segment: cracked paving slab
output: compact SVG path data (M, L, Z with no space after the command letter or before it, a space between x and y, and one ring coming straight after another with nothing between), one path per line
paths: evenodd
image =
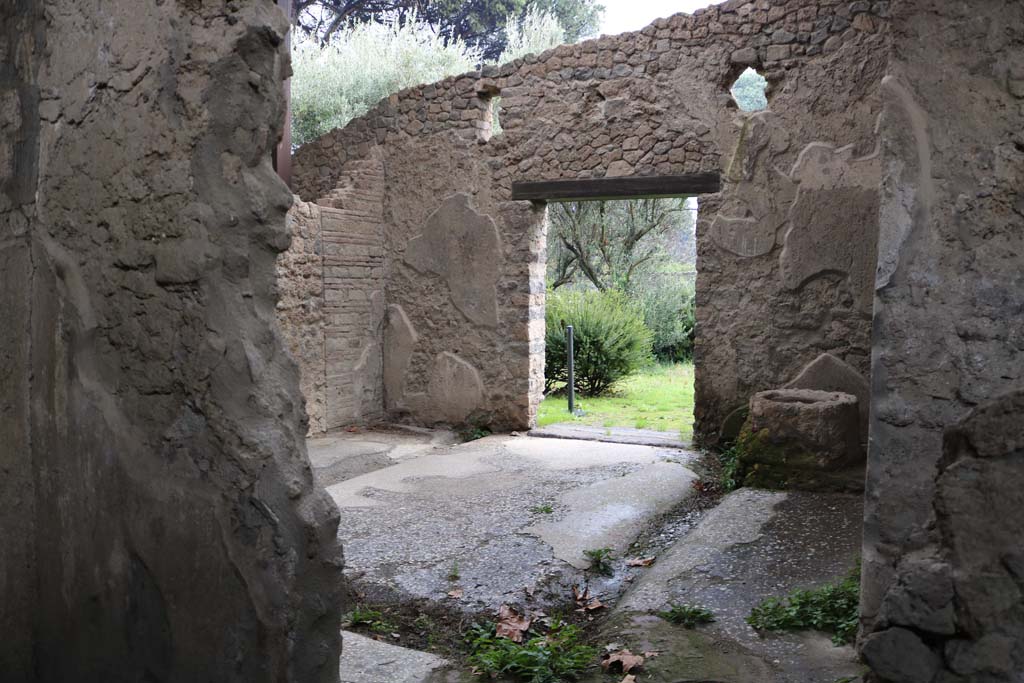
M343 649L339 664L340 683L420 683L425 680L434 672L448 665L448 661L434 654L397 646L347 631L342 631Z
M697 456L689 451L641 446L509 436L493 436L470 443L434 449L327 487L343 513L339 536L345 548L347 574L371 600L417 598L446 601L464 611L493 610L503 602L518 602L538 608L566 602L570 584L585 582L583 549L610 547L621 554L648 524L692 495L695 475L687 466ZM591 579L592 590L608 594L619 590L615 580ZM447 598L458 587L462 599Z
M396 428L362 429L353 432L339 431L307 439L307 451L316 479L322 486L327 487L395 464L402 461L420 456L457 443L457 438L454 433L443 430L430 430L408 427Z
M677 665L691 675L736 683L746 680L762 680L777 683L804 683L817 680L827 683L863 672L852 646L835 647L827 635L811 631L760 635L744 621L753 607L768 597L783 597L795 589L813 587L842 578L856 563L860 548L863 499L856 495L795 492L782 493L743 488L728 495L630 587L616 606L612 622L617 622L631 645L638 642L655 650L676 638L669 650L697 652L691 660L677 662L670 658L652 660L652 668ZM650 615L667 608L670 603L700 605L713 611L716 621L691 633L676 627L674 637L667 623ZM726 672L718 661L706 654L725 645L735 650L728 664L746 663L747 668ZM770 672L752 679L749 666L758 666L759 661L770 667ZM665 680L678 680L679 671L667 672Z

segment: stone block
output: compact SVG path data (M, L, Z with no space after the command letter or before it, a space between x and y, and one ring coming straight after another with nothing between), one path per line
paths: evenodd
M940 658L916 634L909 630L901 628L891 628L886 630L872 634L866 638L862 648L862 654L875 673L891 683L931 683L940 667Z
M733 52L730 58L732 63L741 65L754 66L759 63L757 51L754 47L746 47Z
M791 53L791 45L772 45L767 48L767 62L780 61L786 59L788 59Z

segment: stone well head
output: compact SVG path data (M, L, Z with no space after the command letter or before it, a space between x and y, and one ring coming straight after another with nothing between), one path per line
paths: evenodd
M865 455L859 436L859 409L857 397L847 393L800 389L778 389L758 393L751 398L749 415L738 442L741 460L746 472L747 483L775 488L844 489L862 486Z

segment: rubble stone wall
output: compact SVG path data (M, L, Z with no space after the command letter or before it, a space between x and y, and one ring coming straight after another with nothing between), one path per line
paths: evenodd
M866 379L869 370L870 324L878 208L875 124L881 106L877 88L885 69L889 2L735 0L694 13L659 20L642 31L584 42L394 94L366 115L298 150L295 160L295 190L311 202L335 189L352 159L381 158L384 171L385 323L385 403L389 416L418 422L485 421L496 427L524 428L532 422L543 385L544 215L539 208L510 200L512 181L720 171L725 182L721 194L702 197L698 234L697 435L713 444L726 417L757 391L782 386L826 351ZM727 90L748 65L758 68L771 82L770 110L751 115L738 112ZM501 134L492 125L497 110Z
M875 305L870 449L867 488L862 597L863 655L884 679L906 681L1018 681L1024 668L1024 556L1021 551L1022 446L1024 363L1024 77L1024 5L1008 0L950 3L939 0L906 0L895 5L893 51L884 89L881 226Z
M306 454L298 372L275 329L275 258L290 244L284 218L292 197L271 168L270 155L283 118L281 89L287 21L273 1L137 3L133 0L15 0L0 7L0 258L5 321L0 359L0 527L5 545L0 557L0 670L5 681L337 681L342 602L337 508L314 483Z

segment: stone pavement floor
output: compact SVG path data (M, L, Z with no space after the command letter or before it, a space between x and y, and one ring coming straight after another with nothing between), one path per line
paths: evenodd
M855 560L860 540L860 499L856 496L767 492L744 489L731 494L693 525L664 526L673 513L693 502L696 452L660 447L501 435L459 445L450 434L403 430L339 433L309 441L314 470L340 507L347 576L352 591L368 604L398 604L421 599L465 615L492 614L505 602L536 613L571 605L572 585L585 585L612 609L598 635L600 640L663 653L646 664L643 681L761 681L829 683L860 672L850 648L834 648L825 635L807 634L761 637L742 620L762 598L821 583L846 573ZM366 683L480 680L430 654L348 633L341 665L343 681L358 680ZM700 603L715 612L717 622L690 632L651 615L671 602ZM604 578L588 573L584 549L611 548L616 559L614 577ZM626 568L625 558L637 552L634 542L648 545L658 558L651 568ZM602 674L592 680L611 681Z
M422 598L447 602L466 612L495 610L504 602L517 602L535 610L564 603L573 585L587 582L585 550L609 548L619 557L652 521L694 495L693 483L698 477L688 466L697 456L691 451L580 441L536 439L524 436L493 436L463 444L435 447L421 441L420 455L384 462L391 452L374 454L378 468L326 486L342 512L339 535L344 547L347 578L372 601L383 601ZM365 453L386 440L378 433L337 435L330 449L318 446L313 468L318 477L344 469L343 462L351 458L367 459ZM591 582L593 592L619 592L615 581ZM460 600L448 597L455 589L462 592ZM332 449L337 463L324 453Z

